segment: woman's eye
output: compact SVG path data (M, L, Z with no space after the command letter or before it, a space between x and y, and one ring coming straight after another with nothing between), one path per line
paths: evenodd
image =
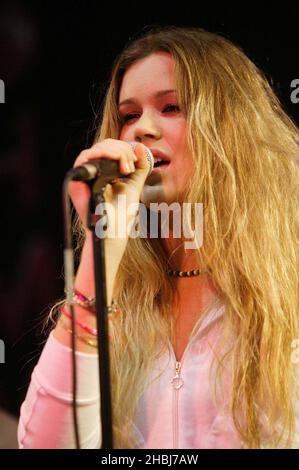
M179 112L180 110L179 106L175 105L167 105L164 109L163 111Z
M122 123L126 123L134 119L139 117L139 114L137 113L128 113L120 118L120 119ZM179 106L175 105L166 105L163 109L162 113L167 112L180 112L180 110Z
M124 115L121 119L122 122L127 122L132 119L139 116L137 115L139 114L135 114L131 113L131 114Z

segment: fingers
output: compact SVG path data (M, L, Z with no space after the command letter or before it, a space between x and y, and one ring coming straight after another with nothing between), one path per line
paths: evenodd
M151 165L148 159L148 150L143 144L139 143L137 143L134 148L135 156L136 154L137 158L136 168L146 169L149 172L151 169Z
M131 146L126 142L121 141L113 139L106 139L101 142L94 145L90 148L82 151L77 158L74 163L74 167L80 166L94 159L105 158L119 161L119 168L121 173L127 175L135 171L135 163L138 160Z
M116 178L111 185L107 185L106 192L110 190L110 202L113 202L117 195L126 191L130 194L131 200L139 201L140 193L150 168L147 157L147 149L143 144L135 142L131 143L113 139L106 139L95 144L91 147L82 151L76 159L73 166L74 168L85 164L93 160L102 158L115 160L119 162L119 172L127 178ZM81 220L86 226L87 209L90 196L90 188L85 183L79 182L70 182L69 187L69 194L78 213Z

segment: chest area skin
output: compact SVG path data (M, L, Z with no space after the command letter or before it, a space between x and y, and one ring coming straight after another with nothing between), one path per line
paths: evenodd
M180 315L177 319L175 331L171 342L175 355L177 361L180 362L187 346L191 338L191 334L194 327L198 320L199 314L195 315Z
M219 293L211 282L208 281L200 284L196 278L192 283L192 279L182 279L181 283L178 283L177 288L177 293L174 300L172 313L175 317L175 329L171 341L172 345L177 361L180 362L187 346L191 338L194 327L213 305L219 297Z

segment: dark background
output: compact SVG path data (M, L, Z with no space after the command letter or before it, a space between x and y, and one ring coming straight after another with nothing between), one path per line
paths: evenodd
M61 187L64 175L80 151L92 143L95 119L109 75L111 62L131 36L152 24L189 26L198 26L224 35L240 46L245 52L267 75L288 114L298 123L299 106L290 101L292 79L299 78L298 61L299 36L298 9L289 4L269 7L265 10L250 9L246 5L220 7L211 2L199 3L192 6L182 2L174 6L174 2L161 6L146 2L133 3L125 2L122 8L115 1L108 6L99 1L47 2L22 2L13 0L0 3L0 77L5 83L5 103L0 105L1 264L0 285L1 296L0 337L5 343L5 364L0 364L0 407L18 416L19 408L28 387L32 370L38 359L42 346L41 323L49 311L49 305L63 295L62 267L63 235L61 200Z

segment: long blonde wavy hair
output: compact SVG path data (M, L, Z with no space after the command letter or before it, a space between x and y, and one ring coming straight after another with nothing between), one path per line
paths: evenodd
M292 399L296 383L291 356L291 342L299 337L298 318L298 165L298 129L283 110L266 77L246 55L226 38L199 28L165 27L153 28L129 42L114 64L111 80L101 112L101 124L95 136L95 142L107 138L118 138L121 125L117 107L120 87L124 73L133 63L155 52L162 51L170 53L174 59L179 104L186 114L188 141L195 163L196 168L186 194L186 202L203 202L204 214L204 242L198 251L199 265L208 270L218 288L225 306L222 340L219 344L220 353L226 338L233 333L235 339L228 352L232 367L232 390L230 400L230 411L244 447L255 448L262 446L261 414L266 418L268 433L268 447L290 446L294 430L294 413ZM171 309L174 293L173 286L165 272L165 266L168 260L159 239L143 238L130 238L117 275L114 293L123 313L110 323L112 335L110 350L112 367L114 432L117 447L134 446L132 427L138 399L144 390L149 371L167 337L172 334L174 321ZM78 218L73 228L79 235L84 232ZM224 357L220 357L217 371L220 378ZM79 249L85 237L79 236Z

